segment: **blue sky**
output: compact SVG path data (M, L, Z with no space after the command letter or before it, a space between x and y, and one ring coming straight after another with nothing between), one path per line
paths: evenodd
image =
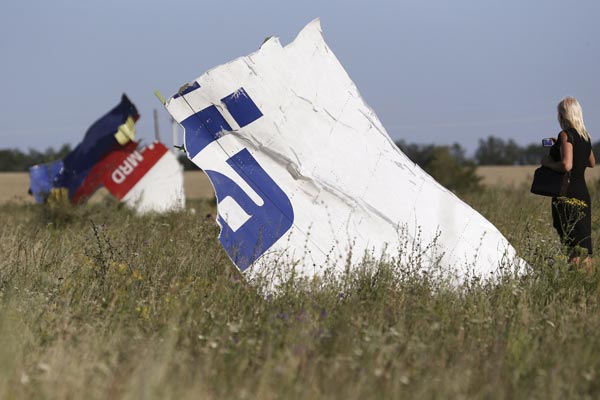
M573 95L581 101L587 126L593 138L600 137L600 4L597 0L563 1L548 0L380 1L216 1L210 2L179 0L32 1L23 0L0 3L0 148L43 148L78 142L89 125L119 101L120 93L126 92L143 115L137 126L140 139L153 139L152 110L158 108L163 138L171 134L167 114L152 94L155 88L167 96L208 69L256 50L266 36L277 35L284 44L290 42L305 24L320 16L326 40L394 139L404 139L409 142L448 144L457 141L470 151L476 148L478 139L493 135L526 144L558 133L554 106L564 95Z

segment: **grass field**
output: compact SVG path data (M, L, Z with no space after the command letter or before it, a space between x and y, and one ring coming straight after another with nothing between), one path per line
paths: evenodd
M487 186L493 186L516 187L530 182L532 178L536 166L481 166L477 168L477 175L481 178L481 182ZM27 193L29 186L29 178L27 173L21 172L13 173L0 173L0 203L8 201L24 201L33 202L33 199ZM186 198L194 200L206 200L211 199L214 195L213 189L205 174L200 171L186 171L184 174L184 179ZM600 180L600 168L594 168L586 171L588 181L596 181ZM102 201L109 193L104 189L100 189L91 199L92 203Z
M481 178L481 182L487 186L501 186L518 187L516 186L531 184L534 172L538 166L479 166L476 171L477 175ZM600 180L600 168L586 169L586 178L588 182L595 182Z
M496 282L470 281L456 288L419 270L419 265L367 264L364 268L339 280L326 280L306 285L289 281L274 295L264 295L260 286L249 285L241 278L218 243L214 204L206 200L188 200L188 206L196 210L159 216L138 217L108 197L83 207L40 207L20 201L0 204L0 399L187 399L258 398L262 399L467 398L551 399L600 398L600 275L569 269L551 226L549 200L530 195L526 185L509 188L492 187L464 198L498 227L533 266L527 275L519 278L506 274ZM598 211L593 214L594 243L599 243ZM599 191L591 187L594 207L598 204Z

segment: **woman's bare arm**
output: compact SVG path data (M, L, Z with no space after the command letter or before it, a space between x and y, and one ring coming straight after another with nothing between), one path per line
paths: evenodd
M571 171L572 167L573 159L573 148L572 144L567 141L567 135L564 131L559 134L561 154L561 161L554 161L547 155L542 161L542 165L558 172L567 172Z
M596 162L595 161L595 157L592 149L590 152L590 153L588 166L593 168L594 167Z

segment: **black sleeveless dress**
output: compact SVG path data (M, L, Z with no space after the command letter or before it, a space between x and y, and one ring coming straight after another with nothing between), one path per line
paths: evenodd
M585 205L579 202L567 201L563 198L552 197L552 209L553 225L558 232L562 242L569 247L569 254L572 258L578 254L575 247L579 246L586 250L589 255L593 254L591 236L591 200L585 180L585 170L588 166L591 149L591 143L580 136L575 129L566 129L567 141L573 145L573 162L568 190L566 197L583 201ZM555 143L550 150L550 157L555 161L561 161L560 142L560 133Z

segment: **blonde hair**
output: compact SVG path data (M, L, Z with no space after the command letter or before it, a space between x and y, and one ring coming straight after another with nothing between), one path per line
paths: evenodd
M590 141L590 136L585 127L581 107L579 103L575 98L568 96L560 101L557 107L559 124L563 130L571 129L575 129L581 138Z

